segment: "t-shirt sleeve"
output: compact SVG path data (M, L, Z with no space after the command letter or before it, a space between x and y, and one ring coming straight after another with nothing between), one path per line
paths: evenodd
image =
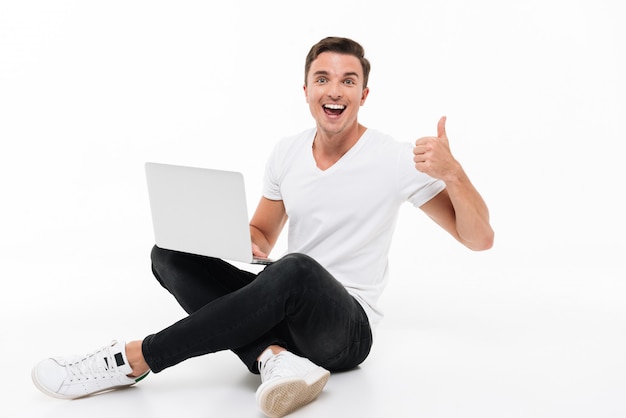
M265 198L272 200L282 200L282 195L280 189L280 165L281 160L279 156L279 148L277 143L267 161L265 166L265 170L263 182L263 188L262 193Z
M445 184L442 180L436 179L428 175L417 170L414 164L412 146L409 142L401 147L398 157L398 164L401 192L402 195L406 196L406 200L416 207L420 207L445 189Z

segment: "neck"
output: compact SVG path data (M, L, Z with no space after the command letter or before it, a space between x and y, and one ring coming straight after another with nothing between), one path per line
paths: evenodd
M356 144L367 128L359 124L355 128L349 132L344 132L337 134L329 134L319 129L316 133L312 147L313 155L317 165L320 169L324 170L332 166Z

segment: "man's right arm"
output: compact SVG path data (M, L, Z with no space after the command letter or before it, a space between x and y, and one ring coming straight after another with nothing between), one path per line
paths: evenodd
M281 232L287 220L287 214L282 200L272 200L262 197L250 222L250 229L253 252L254 256L267 258L276 243Z

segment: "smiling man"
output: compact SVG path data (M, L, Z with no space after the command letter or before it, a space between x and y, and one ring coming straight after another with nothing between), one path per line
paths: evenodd
M486 205L450 151L443 117L437 124L437 135L419 138L414 144L401 142L359 123L357 114L369 95L368 80L370 65L360 44L348 38L328 37L313 46L306 57L304 93L316 126L277 142L265 169L263 194L249 225L254 255L267 258L289 219L287 254L256 275L221 260L165 250L155 246L152 250L152 269L159 283L173 295L189 315L161 331L128 343L119 340L83 357L49 358L39 363L31 373L36 386L48 395L63 398L76 398L136 383L151 371L156 373L192 357L229 349L236 353L251 372L261 374L261 383L255 395L262 412L271 417L283 416L317 398L332 372L354 369L368 357L373 340L373 331L383 317L376 304L388 280L388 254L399 208L405 201L420 209L466 247L482 251L492 246L493 236Z

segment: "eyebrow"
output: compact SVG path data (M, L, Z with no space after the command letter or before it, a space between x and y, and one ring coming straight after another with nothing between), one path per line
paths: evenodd
M351 77L359 78L359 74L356 72L347 72L343 74L344 77L348 77L353 76ZM322 75L326 76L329 75L329 71L319 70L313 73L314 76Z

